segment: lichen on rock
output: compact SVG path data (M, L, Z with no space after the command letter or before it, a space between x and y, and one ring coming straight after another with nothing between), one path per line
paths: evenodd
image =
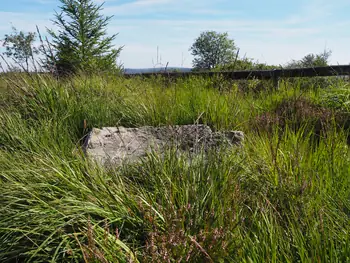
M213 132L208 125L182 125L155 127L147 126L137 128L113 127L93 128L87 137L84 148L87 155L102 165L107 164L119 165L125 162L131 163L136 162L141 158L146 156L150 151L154 150L162 154L164 150L170 147L174 147L182 152L198 153L202 151L206 152L210 149L224 145L227 146L241 146L244 139L244 134L240 131L235 131Z

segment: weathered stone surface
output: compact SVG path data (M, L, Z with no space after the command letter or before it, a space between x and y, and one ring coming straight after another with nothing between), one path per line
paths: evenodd
M210 148L216 147L223 144L231 146L236 145L242 145L244 138L243 132L239 131L212 132L209 126L203 125L181 125L177 126L170 126L158 127L146 126L138 128L112 127L105 127L101 129L93 128L89 134L85 144L85 150L87 155L102 164L109 164L118 165L125 161L128 162L134 162L147 155L152 149L160 153L168 146L174 146L183 151L195 153L202 150L206 151Z

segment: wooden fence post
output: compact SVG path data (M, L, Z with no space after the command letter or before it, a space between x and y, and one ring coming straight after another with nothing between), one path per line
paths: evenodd
M272 76L273 82L273 86L275 90L278 90L279 88L280 75L278 70L274 69L272 73L273 77Z
M281 79L277 76L274 76L273 79L273 86L275 90L278 90L279 88L279 79Z

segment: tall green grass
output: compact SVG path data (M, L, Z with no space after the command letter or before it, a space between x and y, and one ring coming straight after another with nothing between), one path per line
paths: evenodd
M282 82L278 91L270 89L268 85L257 91L252 84L245 86L213 79L193 78L176 81L115 78L104 76L82 76L60 81L45 76L32 77L18 77L6 80L1 86L0 135L0 262L120 262L350 262L350 166L347 142L348 132L334 117L337 113L325 94L331 94L337 87L350 88L346 83L337 83L322 90L304 87L301 83ZM224 149L197 157L195 161L189 163L186 156L179 156L170 148L163 159L153 152L140 164L110 168L99 167L86 159L81 148L83 139L92 127L115 126L137 127L147 125L166 125L204 123L216 130L239 129L245 132L246 138L243 148ZM301 98L308 101L314 109L299 114L300 109L294 109L283 115L280 110L286 101L297 101ZM329 124L322 127L324 132L315 134L313 118L318 118L320 114L313 114L321 107L330 111ZM284 123L270 121L268 130L256 120L265 114L276 114ZM348 109L342 106L342 113Z

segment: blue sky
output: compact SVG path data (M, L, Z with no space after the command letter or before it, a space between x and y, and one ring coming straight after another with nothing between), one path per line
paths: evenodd
M192 67L192 58L189 48L202 31L213 30L220 32L228 32L230 38L234 39L236 44L240 49L240 54L260 61L272 64L284 64L292 59L299 59L309 53L320 53L326 48L332 50L331 64L350 64L350 0L295 0L291 1L271 0L247 0L243 1L225 0L106 0L102 10L102 14L114 16L108 27L108 33L119 33L115 41L116 46L125 45L118 61L128 68L153 67L157 61L157 45L162 64L169 62L169 66L177 66ZM54 19L54 10L59 11L60 0L0 0L0 38L11 31L11 22L18 30L29 31L34 31L37 24L43 33L46 27L54 28L50 19ZM95 0L96 3L102 3L102 0Z

